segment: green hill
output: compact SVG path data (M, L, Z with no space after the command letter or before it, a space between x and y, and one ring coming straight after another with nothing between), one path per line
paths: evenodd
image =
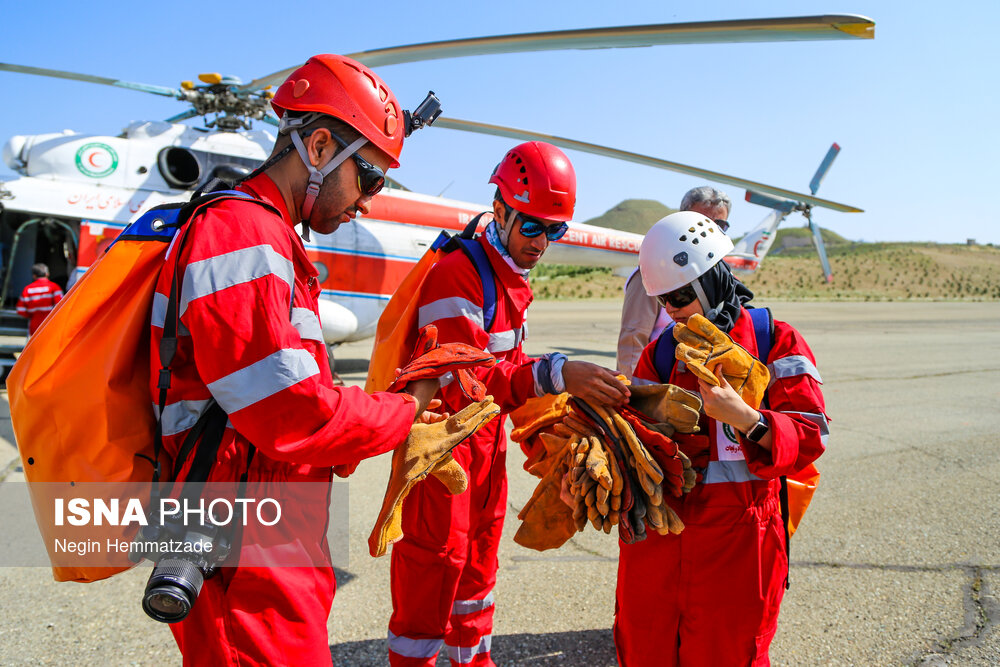
M676 211L655 200L635 199L629 199L623 201L602 215L589 220L583 221L587 224L600 226L644 235L655 222Z

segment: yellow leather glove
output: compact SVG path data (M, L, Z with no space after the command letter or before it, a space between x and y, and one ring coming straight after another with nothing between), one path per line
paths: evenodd
M463 441L500 413L500 409L488 395L484 400L471 404L446 420L429 424L417 423L413 425L407 438L393 453L391 472L380 513L368 541L371 555L377 557L384 555L389 544L398 541L403 535L401 523L403 501L413 485L432 473L441 480L452 493L460 493L467 487L468 481L463 469L451 456L450 452Z
M684 362L696 376L715 387L720 383L714 374L715 368L721 365L724 377L749 406L758 408L766 390L770 377L767 367L703 316L695 314L688 319L687 325L679 323L674 326L674 336L677 343L675 355L677 360Z
M699 429L698 424L702 401L699 395L670 384L658 384L654 385L633 385L629 387L630 393L629 404L634 408L656 422L670 424L677 431L683 433L696 433Z
M514 538L515 542L525 547L541 551L561 547L577 530L577 519L574 514L575 507L567 504L562 497L562 486L565 473L564 456L556 456L552 458L550 468L539 482L532 496L519 513L518 517L522 522ZM567 442L566 449L571 446Z

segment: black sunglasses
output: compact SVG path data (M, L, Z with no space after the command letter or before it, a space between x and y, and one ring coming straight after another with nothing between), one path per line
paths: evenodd
M507 206L508 210L514 210L516 219L521 219L520 233L527 238L534 238L544 233L546 237L549 241L557 241L563 237L568 230L568 224L564 222L548 225L536 219L528 217Z
M697 294L691 284L688 284L666 293L657 296L655 300L664 308L668 304L674 308L678 309L686 307L697 299Z
M722 232L726 232L730 226L728 221L726 220L714 219L713 221L718 225Z
M385 183L385 173L378 167L366 161L356 152L351 155L357 167L359 191L366 197L372 197L382 190ZM335 133L331 131L331 135L339 145L345 148L349 145Z

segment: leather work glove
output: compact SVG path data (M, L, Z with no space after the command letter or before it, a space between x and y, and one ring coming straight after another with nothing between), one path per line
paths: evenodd
M628 404L655 422L668 423L681 433L694 433L699 431L698 423L702 406L702 400L698 394L670 384L659 384L655 385L630 386L631 395Z
M435 325L428 325L421 330L410 362L398 372L395 379L386 391L397 392L405 387L409 382L422 379L437 378L450 372L454 374L463 392L471 401L481 401L485 398L486 388L471 372L471 368L482 367L487 368L495 365L496 359L491 353L463 343L452 342L441 345L437 344L437 330Z
M725 378L747 404L755 409L759 407L770 378L767 367L703 316L695 314L688 319L687 325L679 323L674 326L674 336L677 343L675 354L676 359L685 363L697 377L714 386L719 386L719 380L714 374L715 368L721 365Z
M541 551L561 547L577 530L577 525L574 515L574 508L566 504L561 497L561 492L564 469L561 463L561 457L555 457L550 469L540 481L532 496L519 513L518 517L522 522L514 537L514 541L525 547Z
M452 493L460 493L467 487L468 481L463 469L451 456L450 452L463 441L500 413L500 409L489 396L479 402L472 404L445 420L429 424L415 423L411 429L408 438L393 452L391 472L380 513L368 541L371 555L377 557L384 555L389 544L397 541L403 536L401 524L403 501L413 485L432 473L439 478Z

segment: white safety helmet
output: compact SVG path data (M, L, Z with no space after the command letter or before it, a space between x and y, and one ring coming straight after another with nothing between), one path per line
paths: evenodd
M649 296L656 296L672 291L692 282L708 271L733 249L733 243L714 221L703 215L692 211L683 211L666 216L653 225L642 241L639 254L639 267L645 289Z

